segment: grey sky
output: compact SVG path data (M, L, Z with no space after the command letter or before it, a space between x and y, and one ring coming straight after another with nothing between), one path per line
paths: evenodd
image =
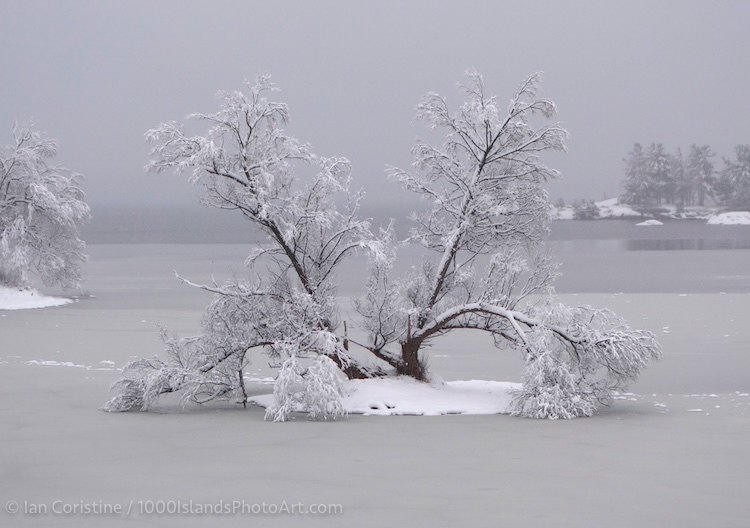
M545 71L545 94L558 102L559 118L571 132L569 153L549 159L565 176L551 187L552 196L600 198L618 193L623 157L633 142L663 141L671 148L693 142L711 144L720 154L729 154L734 144L748 142L750 71L749 42L750 2L600 2L381 2L188 2L184 1L54 2L0 1L0 121L4 143L13 119L35 118L43 130L61 140L61 162L86 174L89 199L95 205L114 203L184 203L192 199L188 185L176 177L143 174L147 151L142 132L163 120L180 119L189 112L214 110L216 89L231 89L263 69L272 72L292 113L292 131L325 155L342 154L353 160L355 181L367 190L369 207L392 202L398 187L385 181L384 166L408 164L412 140L424 130L413 122L413 108L424 91L437 90L457 102L455 83L469 66L483 71L488 89L505 99L527 73Z

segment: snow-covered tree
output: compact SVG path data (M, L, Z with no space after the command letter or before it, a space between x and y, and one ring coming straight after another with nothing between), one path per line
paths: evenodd
M656 205L661 204L663 199L666 203L672 203L675 189L675 183L672 177L671 158L664 147L662 143L652 143L648 148L646 153L647 163L647 180L650 188L656 199Z
M504 111L496 97L487 95L481 75L470 71L467 83L461 86L467 100L456 110L451 110L445 98L429 93L418 107L418 116L434 129L444 130L445 141L438 147L419 141L414 148L412 170L391 169L391 174L427 201L429 209L414 217L416 225L410 238L436 257L427 256L405 280L393 283L383 265L374 266L368 294L372 298L359 309L367 322L377 321L370 343L400 373L419 379L429 379L423 351L433 339L457 329L473 329L491 333L498 347L519 349L532 365L543 350L574 373L575 390L558 393L562 399L567 393L597 403L606 403L613 389L633 380L648 361L659 357L659 347L651 334L630 329L619 319L588 308L566 309L549 301L557 264L544 251L542 241L546 237L549 206L544 184L558 173L543 163L540 152L565 149L566 131L557 124L542 124L555 113L555 104L539 95L540 75L532 75L523 82ZM546 414L530 402L521 415ZM546 382L554 385L560 378L547 377Z
M719 180L717 183L717 193L722 203L729 207L737 209L750 209L750 145L737 145L735 149L735 159L724 158L724 166L721 170Z
M353 252L366 248L377 252L381 246L370 234L369 223L356 217L361 195L349 193L350 163L345 157L321 157L284 130L288 117L287 105L269 100L267 95L275 89L268 75L262 75L253 83L246 83L244 91L219 92L220 109L214 114L192 114L189 118L208 125L204 135L187 135L177 122L165 123L147 133L147 139L154 144L150 169L156 172L170 170L188 174L193 183L203 184L205 204L233 212L267 235L269 244L258 246L246 260L251 280L236 280L201 287L217 295L204 316L202 335L182 340L167 340L168 358L136 361L126 367L124 379L117 383L117 394L106 406L108 410L147 409L161 393L180 392L185 400L200 402L221 398L244 402L246 398L243 373L250 351L263 348L280 365L289 357L306 358L323 355L331 359L348 377L366 377L383 374L382 368L363 365L347 352L343 338L335 334L338 323L334 276L337 269ZM337 199L346 204L344 211L337 208Z
M635 143L625 160L626 166L622 201L641 208L646 208L658 205L663 201L684 206L697 204L701 206L705 205L706 199L715 195L718 189L725 189L723 194L728 195L735 191L733 185L727 179L722 183L717 181L712 160L715 155L709 146L691 145L685 160L679 147L673 155L668 154L661 143L652 143L645 151L640 144Z
M622 202L642 207L648 205L653 199L653 190L649 184L648 171L648 162L643 148L640 143L635 143L625 159L625 172L624 193L622 197Z
M692 143L689 149L686 165L686 171L687 179L690 183L697 201L697 205L704 206L707 198L711 197L714 191L715 184L714 167L712 160L715 154L708 145L699 146Z
M670 173L669 178L671 185L670 201L677 203L680 208L688 205L692 205L695 189L694 183L690 177L690 173L686 169L685 160L682 153L682 149L678 147L674 153L669 156L669 167Z
M0 149L0 285L24 287L28 285L29 274L37 274L47 285L58 284L64 287L77 287L81 279L80 265L86 260L85 244L80 238L79 229L91 216L81 186L81 176L61 166L52 164L52 159L57 155L57 141L44 137L30 125L15 125L11 143Z
M526 389L514 400L519 415L554 418L587 415L636 377L649 360L659 357L659 347L650 333L634 330L607 311L559 306L550 299L557 265L542 247L550 209L545 183L558 174L542 162L541 152L565 149L566 130L545 121L555 114L555 104L539 95L540 75L532 75L522 83L504 110L496 97L486 94L481 75L472 71L462 89L466 102L452 111L444 97L429 93L417 107L418 117L445 134L441 145L418 142L413 149L414 162L410 170L390 169L390 175L426 201L427 209L413 217L415 225L409 240L422 246L428 255L405 277L394 277L395 244L392 226L373 236L367 223L356 217L359 195L348 195L349 165L344 158L321 158L284 131L287 107L265 98L272 85L265 75L243 92L222 93L219 113L194 115L211 126L205 136L187 136L176 123L166 123L147 134L155 144L152 169L188 172L194 182L203 182L207 204L236 211L267 234L270 243L247 258L253 281L201 286L217 295L205 314L202 335L184 340L168 340L168 359L139 360L128 365L106 410L147 409L162 393L181 392L186 399L200 402L218 397L246 401L243 372L249 350L262 347L282 367L268 419L284 420L292 410L304 410L314 417L335 417L341 413L336 404L338 391L328 368L334 363L349 379L397 374L429 380L425 350L433 340L456 329L471 329L490 333L498 347L519 350L527 360ZM339 333L334 276L339 265L357 249L366 249L371 259L364 294L355 304L368 338L363 344ZM370 354L375 365L357 361L349 351L350 345ZM328 358L305 371L298 362L321 357ZM344 194L350 207L338 212L335 194ZM293 167L315 169L298 178Z

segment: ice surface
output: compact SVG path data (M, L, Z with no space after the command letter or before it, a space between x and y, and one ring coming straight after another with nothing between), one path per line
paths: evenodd
M140 320L164 322L180 336L195 332L210 296L173 281L173 268L199 282L232 269L247 247L166 245L93 247L86 271L86 289L95 295L60 310L6 312L0 322L0 476L0 495L7 501L65 502L175 499L201 501L236 500L342 503L344 515L271 518L166 516L126 519L99 516L9 517L0 511L0 525L94 528L116 525L180 527L199 526L367 527L512 526L662 528L666 526L747 528L750 420L750 325L739 324L750 310L746 271L727 268L727 259L748 259L748 250L689 252L590 253L585 260L568 260L569 273L604 275L609 283L589 282L602 293L563 295L560 301L609 307L639 326L658 332L666 358L648 369L629 393L594 418L555 422L520 419L502 415L471 415L426 417L353 415L337 423L296 420L282 424L263 422L263 410L229 403L182 408L169 398L152 413L109 414L97 411L118 371L96 369L104 360L123 366L133 355L150 356L163 353L157 331ZM445 379L518 379L522 362L513 351L495 349L487 336L466 332L439 339L429 351L430 367ZM711 257L713 277L743 274L744 292L719 294L729 279L705 280L705 284L662 286L669 273L693 271L700 256ZM269 393L268 358L253 356L247 371L253 394ZM641 277L646 269L659 293L639 293L641 285L628 279L611 284L614 273ZM25 364L32 360L91 365L90 369ZM355 325L349 302L344 299L342 317ZM633 261L634 256L647 253L660 261ZM608 272L616 256L625 262ZM732 340L716 338L731 331Z

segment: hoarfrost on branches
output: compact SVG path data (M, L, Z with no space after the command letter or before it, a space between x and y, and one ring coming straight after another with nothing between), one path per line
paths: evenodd
M81 280L80 266L86 259L84 242L80 239L79 229L91 216L81 185L81 176L59 165L53 165L51 161L57 154L57 141L43 137L31 124L13 127L13 139L10 144L0 149L0 285L27 287L32 273L38 275L47 285L58 284L64 287L77 287Z
M559 124L546 122L556 113L554 102L540 96L540 74L525 78L505 109L497 98L486 93L482 76L472 71L461 87L466 101L453 111L445 98L431 92L417 107L418 117L445 134L440 146L419 141L412 150L414 161L410 170L391 168L388 173L427 202L427 210L414 216L415 226L408 241L422 246L427 256L404 277L393 276L397 244L392 225L373 236L368 223L356 216L361 195L349 193L349 162L344 158L321 158L282 129L289 117L285 105L267 100L266 94L273 89L268 76L262 76L244 92L221 92L219 113L193 115L210 126L205 136L187 136L177 123L166 123L146 134L155 144L151 168L158 171L173 169L204 185L207 204L238 212L268 235L269 244L254 251L247 261L253 280L199 286L217 295L205 314L202 335L184 341L168 341L168 359L131 363L108 406L112 410L147 409L160 393L181 391L186 402L223 398L246 402L243 372L248 352L261 347L281 369L267 419L283 421L296 409L325 418L340 415L336 402L341 390L329 368L333 363L350 379L398 374L429 381L425 350L434 339L457 329L489 332L498 348L518 350L526 360L523 389L514 396L513 414L542 418L568 418L591 415L597 406L610 403L612 391L626 387L661 350L651 333L634 330L611 312L584 307L569 308L552 300L557 264L543 248L550 208L545 183L559 174L540 159L543 152L564 150L567 133ZM340 333L335 291L334 273L348 256L363 248L371 256L364 294L354 303L368 340L360 343ZM370 354L375 363L365 364L349 353L350 345ZM344 195L349 206L344 212L338 210L335 194ZM305 371L298 361L318 361ZM309 169L304 179L297 176L295 168Z

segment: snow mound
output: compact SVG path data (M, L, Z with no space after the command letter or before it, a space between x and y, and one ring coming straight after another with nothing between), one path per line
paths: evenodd
M664 224L663 223L659 221L654 219L650 219L636 224L636 226L661 226Z
M507 413L512 397L512 391L521 387L518 383L479 380L457 381L450 381L443 384L431 384L420 382L408 377L349 380L344 383L344 391L346 395L342 403L347 413L369 415L421 415L430 416L450 414L500 414ZM265 408L273 402L273 394L264 394L249 398L247 401Z
M40 308L60 306L73 302L71 299L45 296L33 289L11 288L0 286L0 310L14 310Z
M599 209L599 214L600 218L609 218L632 217L641 216L641 213L633 209L628 205L620 204L618 197L597 202L596 204Z
M708 219L707 223L711 225L750 225L750 212L746 211L734 211L718 214L713 216Z

